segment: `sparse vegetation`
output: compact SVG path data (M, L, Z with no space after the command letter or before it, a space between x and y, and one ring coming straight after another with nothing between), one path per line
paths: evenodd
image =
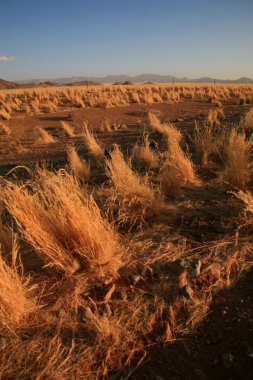
M94 157L98 159L102 158L104 153L102 148L92 132L89 130L87 124L84 123L83 128L83 132L86 144L89 151L92 155Z
M90 174L90 165L84 160L80 158L74 147L69 147L68 152L68 157L70 169L73 175L81 185L88 181Z
M222 300L221 290L232 287L252 266L252 147L251 128L252 110L247 102L252 96L252 86L169 84L121 85L54 87L0 91L0 106L9 119L0 121L0 283L2 291L0 295L0 377L7 380L45 379L92 380L129 376L150 354L152 347L166 344L169 349L192 339L203 324L209 329L209 317L216 313L214 300L216 296ZM219 312L230 323L226 301ZM174 107L173 102L185 103ZM243 97L243 108L238 104Z
M244 132L238 132L234 129L232 129L229 135L227 144L225 148L226 159L225 166L224 181L235 187L243 190L251 176L249 165L250 165L250 150L252 147L252 140L247 140Z

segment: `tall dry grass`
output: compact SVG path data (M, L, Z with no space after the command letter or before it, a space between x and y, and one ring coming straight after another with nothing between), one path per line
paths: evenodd
M137 160L141 165L142 166L147 169L153 169L157 167L159 162L158 156L157 155L150 147L150 139L147 133L143 138L143 145L140 145L136 144L133 149L133 154L132 152L133 159Z
M2 122L0 122L0 135L9 135L11 132L10 127L6 124Z
M253 128L253 106L244 116L241 120L240 122L240 126L241 126L246 129L250 129Z
M209 164L211 158L220 158L222 157L226 139L227 137L227 128L222 128L218 125L211 125L207 123L202 126L196 123L195 125L194 132L192 140L193 141L198 158L202 165L205 166Z
M22 266L18 258L18 246L16 240L14 240L11 255L11 263L9 266L0 253L0 285L1 289L0 296L0 326L2 331L14 332L19 327L28 320L30 314L37 310L38 306L35 290L36 287L31 284L29 278L26 278L23 274Z
M243 190L246 186L247 182L250 178L250 172L249 168L250 162L250 153L253 143L252 139L247 140L244 132L238 132L234 127L229 134L228 141L225 147L225 170L223 176L223 180L227 183L232 186Z
M83 125L83 133L87 147L89 151L92 156L98 159L101 159L103 156L104 152L101 146L94 135L88 128L87 124L85 122Z
M181 135L173 126L170 126L169 133L167 140L167 150L165 154L165 159L163 164L161 168L160 180L160 184L161 190L164 195L174 197L178 195L180 191L180 187L186 185L186 184L197 185L200 183L198 178L197 178L195 166L188 154L184 152L180 145Z
M118 204L119 212L117 219L120 224L129 223L133 225L143 222L146 217L149 217L158 213L162 206L162 199L160 195L150 184L147 176L143 178L133 171L131 166L131 162L127 163L124 159L123 155L118 146L116 145L111 153L111 159L107 161L107 174L111 180L114 190L110 200L111 204Z
M77 181L70 175L65 172L61 172L57 174L38 168L36 174L37 179L32 191L28 188L6 181L1 190L1 196L4 201L9 212L14 217L23 236L33 247L47 265L70 274L80 271L85 273L88 281L108 275L115 275L121 263L118 248L118 242L116 234L108 222L102 218L100 211L93 198L85 196Z
M78 182L82 185L88 181L90 176L90 166L85 160L81 159L76 150L75 147L71 146L72 147L69 147L67 152L68 154L68 158L70 170L74 178L76 178Z
M61 121L61 126L66 133L68 137L72 137L74 136L74 132L72 128L71 128L69 124L64 121Z
M9 120L11 116L10 115L5 109L1 108L0 111L0 121L1 119L4 120Z
M41 137L41 142L44 143L48 144L49 143L55 142L55 140L52 135L47 132L44 128L40 127L39 126L38 130Z

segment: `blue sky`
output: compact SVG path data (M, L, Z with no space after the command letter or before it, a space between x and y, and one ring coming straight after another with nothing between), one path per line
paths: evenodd
M181 77L197 78L203 76L234 79L243 76L253 77L253 0L119 0L0 0L0 78L11 80L18 80L36 78L55 78L80 75L99 76L110 74L123 74L135 75L143 73L169 74Z

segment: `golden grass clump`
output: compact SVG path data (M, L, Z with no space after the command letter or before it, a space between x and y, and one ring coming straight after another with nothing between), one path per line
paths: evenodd
M172 163L168 162L166 162L163 166L161 170L160 179L160 185L162 193L163 194L167 197L173 197L173 198L178 196L180 192L180 189L182 182L177 170Z
M241 190L239 192L235 193L233 193L237 198L244 202L245 206L245 211L250 213L252 217L253 213L253 197L252 193L248 191L245 192Z
M160 121L156 115L150 112L148 114L148 120L151 127L152 127L154 131L162 135L163 133L164 135L164 128Z
M167 141L167 145L170 146L171 144L175 144L177 145L181 143L182 139L182 134L174 125L170 123L166 123L165 125L164 123L164 133L166 136Z
M84 123L83 128L83 132L86 144L87 144L87 147L91 155L98 159L102 157L103 157L104 152L102 148L92 132L88 129L88 127L86 123Z
M48 144L49 143L55 142L55 141L52 135L47 132L44 128L40 127L39 126L38 130L41 137L41 142L44 143Z
M107 174L111 180L114 186L114 190L110 200L113 205L117 202L119 207L119 212L118 219L119 223L130 223L134 225L135 223L140 222L140 223L147 217L158 213L161 208L163 203L160 194L151 187L147 177L142 178L132 170L130 161L128 164L124 159L123 155L118 146L116 144L112 153L111 151L111 160L107 160Z
M228 183L234 187L244 190L250 175L249 171L250 157L250 150L252 146L252 140L247 140L244 132L240 133L234 127L230 132L227 144L225 147L225 171L223 175L223 180Z
M72 172L73 177L77 179L78 182L82 185L89 180L90 174L90 166L85 160L81 159L76 150L75 147L71 146L73 147L69 147L67 152L68 154L68 158L71 174Z
M1 119L4 120L9 120L11 116L10 115L5 109L1 108L0 111L0 121Z
M74 135L73 129L71 128L69 124L64 121L61 121L61 126L66 133L68 137L73 137Z
M179 140L180 135L175 134L176 129L172 127L171 132L172 137L167 139L167 151L165 154L165 160L163 164L161 169L160 180L160 185L162 193L166 196L174 197L178 195L180 190L180 187L187 184L191 184L196 185L200 183L196 175L195 167L192 161L188 155L182 149L179 143L180 139Z
M0 122L0 135L8 135L12 132L11 131L8 125L7 125L2 122Z
M224 116L224 110L222 108L219 108L215 109L211 109L208 114L207 118L207 122L212 126L221 124L220 123L220 121Z
M5 329L12 331L19 327L26 321L30 314L36 310L38 306L36 297L34 293L35 287L31 285L29 279L22 274L22 266L18 264L17 260L18 254L18 247L16 241L14 240L11 254L12 262L10 266L8 265L0 254L0 285L1 289L0 296L0 325L1 329Z
M224 127L223 129L218 125L214 125L212 126L208 123L201 127L197 122L195 125L194 132L192 140L194 144L199 160L202 165L206 166L209 162L211 157L215 158L216 157L221 157L223 148L224 148L225 140L227 135L227 131Z
M253 128L253 106L245 115L240 122L240 124L243 128L248 129L249 127L249 129Z
M141 165L145 168L149 169L153 169L157 167L158 165L158 158L154 151L150 148L150 140L148 134L146 134L143 139L144 140L144 144L140 146L141 145L136 144L133 149L133 158L139 161Z
M31 244L47 265L70 274L76 273L79 269L85 273L88 281L108 274L115 275L121 263L118 251L118 243L117 236L107 220L103 219L97 206L92 196L86 197L75 179L64 171L56 174L43 169L36 169L37 180L32 191L25 187L6 181L1 190L1 195L5 202L7 209L16 221L21 232L26 240Z

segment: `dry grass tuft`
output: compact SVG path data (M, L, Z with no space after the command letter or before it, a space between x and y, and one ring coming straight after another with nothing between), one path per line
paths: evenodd
M71 172L74 178L82 185L88 181L90 176L90 165L84 160L80 158L75 148L73 147L69 147L68 150L68 158L70 169Z
M247 140L244 132L242 133L238 132L234 127L230 132L227 144L225 147L225 153L226 157L225 166L225 171L223 176L223 180L228 183L234 187L241 189L245 189L248 180L250 175L249 171L250 155L250 150L252 146L252 140Z
M86 123L84 123L83 128L83 132L86 144L87 144L87 147L91 155L98 159L102 158L104 153L103 149L102 148L92 132L88 129L88 127Z
M12 262L11 266L8 265L0 254L0 285L1 289L0 296L0 325L1 329L6 329L10 331L13 331L19 327L28 319L29 315L37 309L37 300L34 293L35 287L31 285L29 279L24 277L22 273L22 265L17 263L18 253L18 247L15 239L14 241L11 254Z
M192 140L194 144L198 157L202 165L206 166L209 162L211 157L214 158L222 156L222 151L225 144L225 140L227 136L227 131L225 128L223 129L219 126L212 126L208 123L201 127L196 123L195 126L193 138Z
M44 128L40 127L38 129L42 140L41 140L42 142L47 144L50 143L55 142L55 141L52 135L49 134Z
M9 135L11 132L10 128L8 127L10 126L8 126L2 122L0 122L0 135Z
M133 149L133 158L139 161L141 165L145 168L149 169L153 169L157 167L158 165L158 157L150 147L150 140L148 135L146 134L143 139L145 143L141 146L139 145L135 145Z
M6 110L2 108L1 110L0 108L0 119L4 120L8 120L10 119L10 115Z
M40 169L36 170L37 181L32 191L25 187L9 182L5 182L5 187L1 189L1 195L5 202L8 210L15 219L21 232L27 241L31 244L47 265L70 274L80 270L84 272L89 280L110 274L115 275L120 265L120 260L118 252L117 236L107 221L102 218L99 210L93 198L84 196L83 192L74 178L65 172L56 174Z
M245 115L242 119L240 123L241 126L246 129L250 128L250 129L252 128L253 130L253 106Z
M68 137L73 137L74 135L73 129L71 128L69 124L63 121L61 121L61 126L64 130L66 133Z
M114 191L110 200L112 204L118 203L119 207L119 214L117 219L119 223L127 223L134 224L143 222L146 217L151 216L159 212L162 206L162 199L159 193L158 193L151 187L147 177L142 178L132 170L130 161L128 164L124 159L123 155L118 146L116 145L113 152L111 152L111 160L107 160L107 173L111 180L114 186Z
M148 120L151 127L152 127L154 131L162 135L164 134L164 128L157 116L150 112L148 114Z

